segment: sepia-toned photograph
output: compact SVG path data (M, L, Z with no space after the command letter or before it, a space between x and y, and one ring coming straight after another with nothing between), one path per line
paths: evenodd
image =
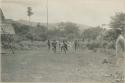
M38 82L61 82L66 83L70 82L89 83L125 83L125 0L0 0L0 54L1 62L0 60L1 67L0 82L26 82L24 83L31 82L35 83Z

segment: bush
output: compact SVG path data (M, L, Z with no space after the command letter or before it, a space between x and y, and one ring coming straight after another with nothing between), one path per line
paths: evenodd
M100 48L101 46L100 42L99 42L95 40L96 41L92 41L88 43L87 44L88 49L93 50L96 48Z

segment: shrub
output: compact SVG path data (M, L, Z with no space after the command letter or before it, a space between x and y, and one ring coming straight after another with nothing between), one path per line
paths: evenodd
M88 43L87 44L88 49L93 50L95 49L93 48L97 48L101 47L101 46L100 42L99 42L95 40L93 41L92 41Z

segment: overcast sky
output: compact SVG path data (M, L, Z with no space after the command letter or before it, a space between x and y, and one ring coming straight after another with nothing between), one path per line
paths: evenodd
M49 16L49 22L52 23L54 22L69 21L81 24L83 24L91 26L96 26L102 24L106 24L110 22L110 17L116 14L114 13L117 12L125 12L125 0L48 0ZM32 21L41 22L46 22L46 0L2 0L2 8L5 16L9 19L19 20L21 19L26 20L28 19L27 14L27 7L30 6L32 7L34 14L31 18L32 18Z

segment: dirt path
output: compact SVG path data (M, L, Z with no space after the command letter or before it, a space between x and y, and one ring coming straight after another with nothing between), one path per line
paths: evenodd
M39 81L46 82L81 82L85 81L86 83L90 81L92 82L90 83L102 83L102 81L108 83L108 82L110 83L113 79L112 75L111 77L110 75L111 71L116 69L114 66L105 64L102 64L102 61L106 58L108 57L103 54L99 53L95 53L91 51L87 50L80 50L79 52L75 52L71 51L66 54L58 52L59 53L54 54L54 53L50 51L50 52L44 48L40 49L34 50L28 50L16 51L16 56L2 56L2 81L21 82L41 82Z

